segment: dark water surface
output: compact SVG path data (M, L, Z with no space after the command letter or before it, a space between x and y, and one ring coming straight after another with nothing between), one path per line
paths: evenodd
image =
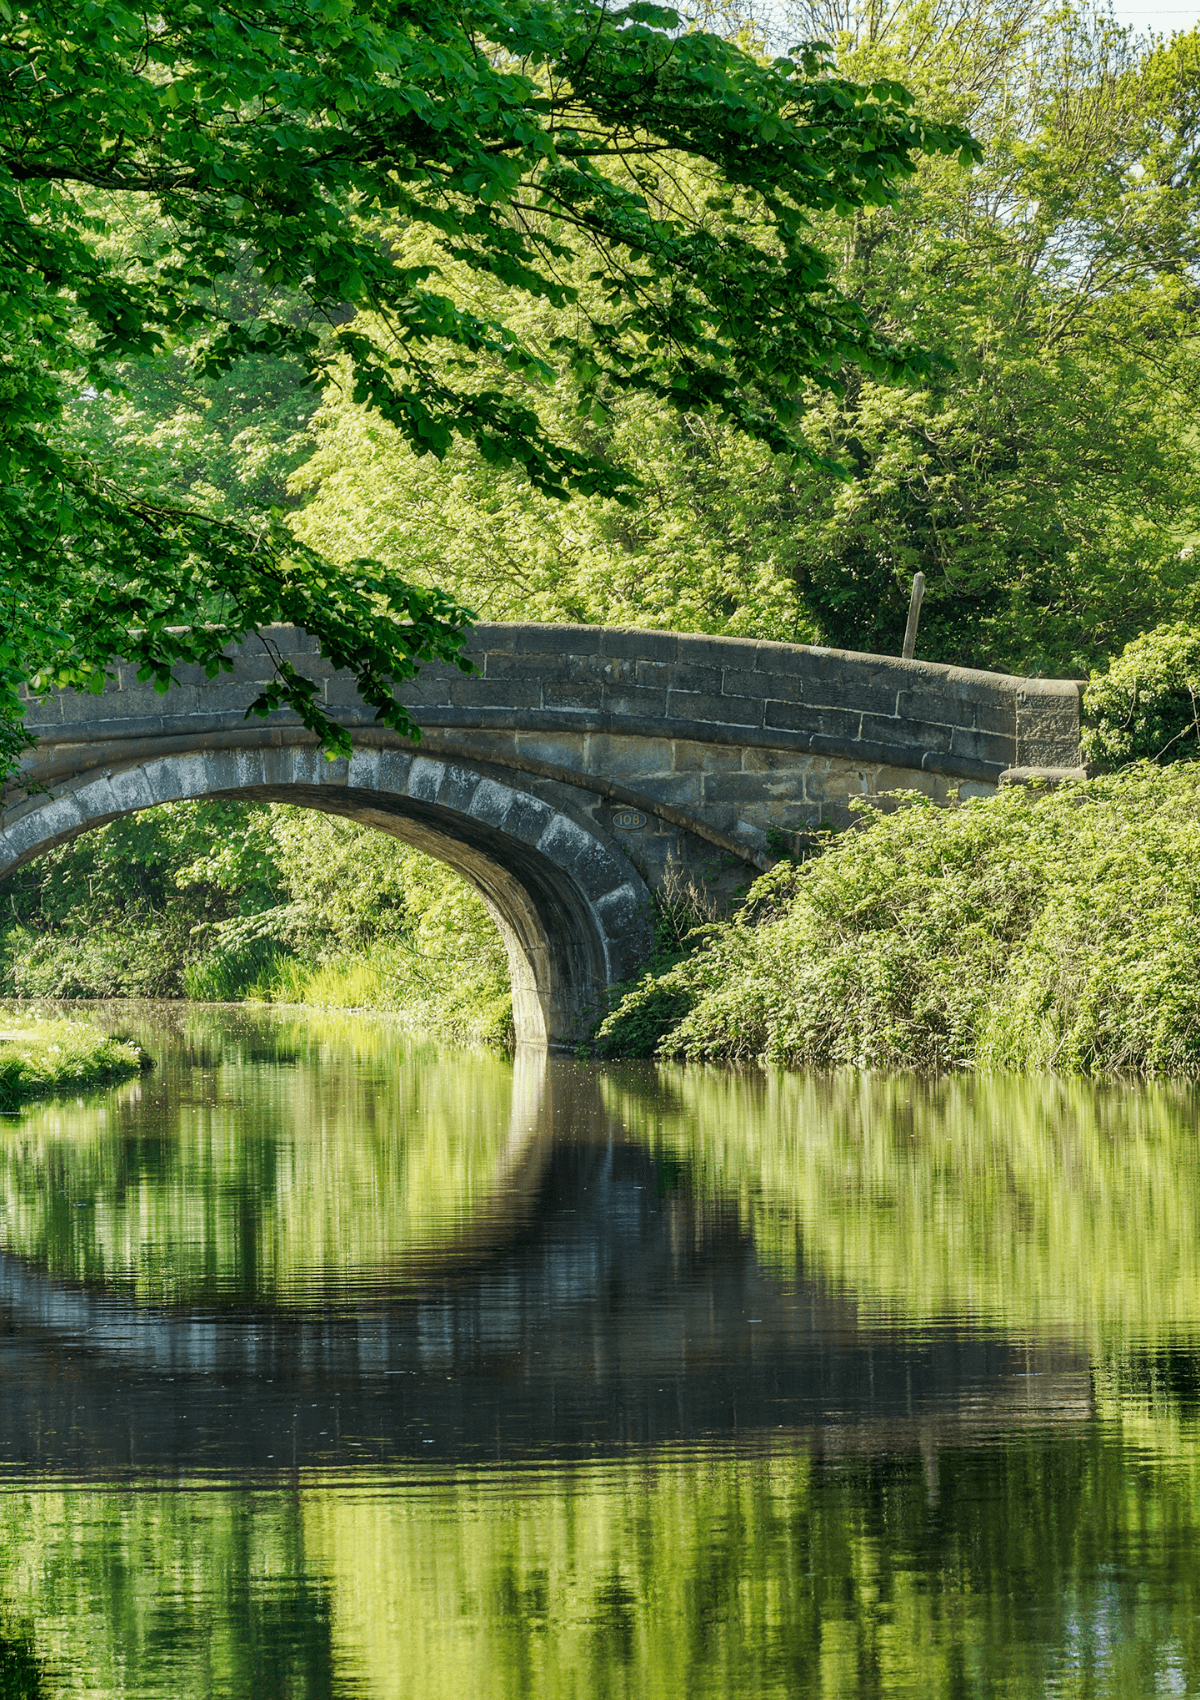
M138 1005L119 1016L159 1061L141 1082L0 1119L0 1695L352 1697L476 1700L742 1696L1200 1696L1200 1097L1188 1090L1013 1080L834 1079L490 1057L425 1047L368 1018Z

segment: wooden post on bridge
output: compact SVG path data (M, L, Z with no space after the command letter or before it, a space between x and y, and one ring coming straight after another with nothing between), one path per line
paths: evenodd
M914 658L915 647L920 610L924 594L925 582L924 573L918 572L914 575L906 629L901 657L906 660Z

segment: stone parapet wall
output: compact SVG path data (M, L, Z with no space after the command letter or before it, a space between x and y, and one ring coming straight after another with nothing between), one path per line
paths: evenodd
M478 671L473 677L441 664L428 665L403 693L421 724L430 729L610 735L796 753L869 767L910 770L993 786L1009 768L1071 768L1079 762L1080 682L1024 679L924 662L749 640L585 626L495 624L476 626L468 652ZM246 706L271 673L271 652L256 639L235 652L233 673L208 681L198 668L180 668L180 685L163 697L125 668L100 697L59 692L29 706L28 723L40 735L59 744L212 732L243 725ZM322 684L321 699L334 716L348 726L370 726L375 717L359 698L352 675L337 672L319 656L314 639L294 628L280 627L266 633L270 649ZM294 724L295 716L272 715L272 724Z

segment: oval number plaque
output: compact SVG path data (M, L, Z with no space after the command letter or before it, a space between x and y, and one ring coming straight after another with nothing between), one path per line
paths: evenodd
M618 809L613 816L613 824L617 829L632 830L643 828L647 822L647 818L645 814L633 809Z

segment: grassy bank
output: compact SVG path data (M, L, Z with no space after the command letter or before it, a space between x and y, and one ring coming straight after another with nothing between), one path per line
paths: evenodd
M395 1017L403 1027L451 1043L508 1047L513 1039L512 1002L505 960L495 951L471 957L469 937L464 942L461 956L453 951L438 956L422 954L406 944L376 945L365 954L349 954L316 963L282 955L268 964L253 985L242 994L246 1000L385 1012ZM206 986L203 963L190 979L198 992Z
M956 1068L1162 1075L1200 1075L1200 762L1145 766L1055 789L1017 788L948 811L911 797L893 814L864 813L862 830L837 838L823 855L800 865L782 865L758 882L736 920L704 929L691 955L632 987L596 1033L599 1055L765 1060L791 1067L856 1067L939 1071Z
M0 1013L0 1110L11 1111L32 1098L101 1085L137 1074L147 1063L143 1052L132 1042L108 1035L87 1022L70 1020L41 1020L22 1012Z

